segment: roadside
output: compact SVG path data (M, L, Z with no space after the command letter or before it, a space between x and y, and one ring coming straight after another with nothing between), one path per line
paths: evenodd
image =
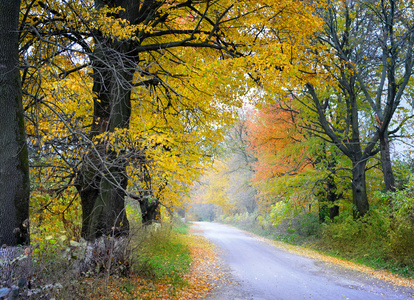
M226 277L229 273L225 272L217 253L216 247L204 237L193 227L186 229L181 234L175 231L155 232L152 238L156 240L150 248L145 250L148 254L142 264L137 268L141 271L131 273L126 277L111 276L108 283L99 279L90 281L90 285L95 287L89 299L134 299L151 300L155 299L170 300L178 300L201 299L205 297L223 283L230 283ZM185 261L186 251L191 259L187 264L187 268L176 267ZM137 249L137 254L143 256L143 249ZM178 248L182 248L179 252L174 252Z
M188 281L188 285L181 292L179 299L197 299L204 298L220 289L232 285L232 281L230 277L230 270L224 264L220 256L220 250L212 243L204 237L200 235L201 231L194 225L190 227L189 238L189 245L193 262L189 273L184 276Z
M253 299L253 290L246 286L246 281L239 279L225 260L225 253L221 247L215 245L205 237L201 226L197 224L192 224L187 234L181 235L183 243L188 247L192 261L189 270L179 275L184 284L176 284L178 282L153 280L139 274L133 275L127 278L113 278L106 287L102 286L97 287L96 291L107 290L105 299L155 299L178 300L201 299L209 300L246 299ZM386 282L414 290L414 280L403 278L383 270L377 270L355 263L329 256L306 248L264 238L246 231L241 231L252 239L278 248L286 252L317 260L321 264L333 269L343 267L355 272L362 273ZM233 226L225 225L233 228Z
M264 237L258 236L248 231L242 230L242 231L258 240L262 241L275 246L288 252L314 259L343 266L352 270L363 272L372 276L379 279L389 282L396 285L405 286L414 289L414 280L412 279L402 277L385 270L380 270L374 269L365 265L338 258L301 246L289 244L279 241L272 240Z
M253 239L276 247L290 253L316 260L316 265L322 265L335 272L331 274L329 270L325 275L331 279L330 275L334 275L338 271L341 275L352 278L346 282L350 282L354 279L361 282L360 289L367 289L374 281L374 285L364 292L369 292L369 296L375 296L375 293L380 294L389 292L393 293L393 290L401 292L404 298L394 298L396 295L388 295L387 299L411 299L414 295L414 280L400 277L387 271L381 270L376 270L363 265L332 257L306 248L272 240L258 236L246 231L242 232ZM255 292L246 287L246 283L243 279L239 282L233 278L238 276L233 276L235 272L231 273L228 267L223 264L223 253L219 248L217 257L221 263L221 272L224 272L227 281L220 284L203 299L249 299L258 298L253 296ZM192 227L198 230L199 226L195 223ZM342 287L348 286L348 283L344 285L342 281ZM353 288L358 285L350 285Z

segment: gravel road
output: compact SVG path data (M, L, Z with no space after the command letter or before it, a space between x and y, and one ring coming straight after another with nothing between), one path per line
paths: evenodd
M372 277L364 273L356 271L334 264L316 260L290 253L260 239L230 226L220 224L203 222L197 222L193 224L205 237L218 246L224 269L227 269L230 282L226 280L219 282L219 286L207 299L225 300L236 299L272 300L281 299L285 300L310 299L336 300L341 299L360 300L379 299L414 299L414 289L394 285Z

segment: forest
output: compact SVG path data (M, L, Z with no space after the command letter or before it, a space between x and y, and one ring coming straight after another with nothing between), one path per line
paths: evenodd
M272 238L305 245L408 277L414 277L414 161L412 157L414 93L414 3L409 0L306 0L259 1L195 0L11 0L0 3L0 264L0 298L73 297L90 299L107 292L112 278L138 273L148 291L148 282L162 277L172 298L189 282L181 275L187 273L197 243L184 236L189 226L181 221L218 221L254 230ZM128 294L133 283L122 281L121 290ZM76 280L64 283L66 268ZM100 290L90 287L102 283Z

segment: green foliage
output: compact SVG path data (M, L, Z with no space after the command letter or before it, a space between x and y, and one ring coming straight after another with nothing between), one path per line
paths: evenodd
M270 218L271 222L272 220L273 226L277 226L281 225L282 221L286 219L291 218L297 214L297 211L295 207L289 202L280 201L271 206Z
M406 188L409 184L410 180L410 176L414 173L414 160L412 159L397 159L397 160L393 162L393 168L395 180L395 185L398 190L402 190Z
M414 265L414 221L414 179L411 177L405 190L392 193L386 195L391 198L392 208L391 218L392 226L389 234L390 242L389 246L393 258L407 265Z
M257 211L251 214L246 213L227 216L220 216L219 221L226 224L230 224L241 229L249 231L259 235L264 236L273 237L277 235L278 233L274 226L273 226L271 221L269 215L265 214L264 215L260 214L260 216Z
M305 214L300 214L297 219L297 223L296 230L299 235L306 237L316 235L319 231L319 218L317 214L313 213L303 213Z
M58 197L53 197L47 194L34 190L30 202L30 209L31 243L38 246L36 252L43 252L44 249L58 247L62 244L68 245L69 240L74 240L78 241L80 239L81 225L81 210L79 198L73 194L73 190L67 190ZM58 252L58 248L57 250L52 252Z
M323 226L323 237L326 244L342 253L353 253L356 255L365 255L378 254L378 252L384 253L387 243L387 236L390 226L388 215L385 210L371 209L368 215L358 219L354 219L351 212L344 212L331 223Z

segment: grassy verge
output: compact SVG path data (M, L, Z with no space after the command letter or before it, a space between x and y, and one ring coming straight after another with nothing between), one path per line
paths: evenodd
M173 226L165 225L147 233L145 237L141 236L132 241L131 264L131 276L118 278L112 277L107 287L101 286L100 290L107 289L106 293L95 293L95 299L161 299L165 300L188 299L197 299L205 297L213 287L212 282L219 276L219 271L215 272L211 269L219 269L215 266L216 260L212 244L202 237L190 233L189 224L178 223Z
M182 224L180 227L176 227L172 230L164 227L159 229L155 232L153 232L146 237L145 241L141 246L137 248L137 259L133 266L133 272L137 273L149 279L173 285L173 289L179 288L187 284L182 275L188 272L192 261L190 251L185 238L184 234L178 232L185 228Z
M203 237L190 233L190 226L179 221L170 223L165 222L161 225L145 226L132 222L129 237L103 237L90 244L85 241L68 241L65 236L47 236L41 245L19 249L16 259L9 261L0 261L0 294L7 297L13 293L20 299L104 299L163 299L167 300L184 299L196 299L204 297L212 287L212 283L215 279L215 254L212 245Z

